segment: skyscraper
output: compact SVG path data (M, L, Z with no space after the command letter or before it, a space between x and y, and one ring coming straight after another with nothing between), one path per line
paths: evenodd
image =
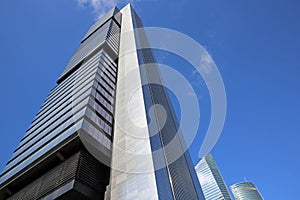
M201 159L199 163L195 166L196 171L203 193L206 200L230 200L232 199L227 187L215 162L211 154L209 154Z
M239 182L241 183L237 183L231 186L231 189L233 193L236 200L263 200L263 198L258 190L254 184L250 182Z
M159 71L152 53L150 49L139 49L140 44L147 43L146 34L142 31L135 32L134 28L142 28L142 21L129 4L121 10L114 8L104 15L94 24L90 28L57 81L57 85L53 88L9 161L0 177L0 199L105 199L184 199L203 199L203 195L188 151L184 150L184 141L168 95L162 84L151 84L161 82ZM166 114L166 120L158 111L155 106L159 104L164 107ZM175 154L181 155L174 160ZM141 67L148 64L152 67Z

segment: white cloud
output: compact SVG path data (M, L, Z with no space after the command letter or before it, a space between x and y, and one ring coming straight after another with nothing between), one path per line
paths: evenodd
M196 66L196 68L192 73L193 80L191 84L199 88L204 87L202 86L206 87L206 83L203 78L203 76L207 75L210 75L214 73L213 70L215 68L214 64L215 65L211 57L208 53L204 53L199 57L198 66ZM205 76L207 77L209 76Z
M209 74L213 68L213 64L214 64L212 59L210 55L208 54L205 54L201 55L201 63L199 67L197 68L207 74Z
M93 13L95 14L97 19L107 12L108 10L117 5L117 0L77 0L78 5L81 7L89 7L93 9Z

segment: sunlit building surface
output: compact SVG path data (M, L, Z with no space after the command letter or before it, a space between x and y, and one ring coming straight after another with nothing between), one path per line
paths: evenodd
M207 200L230 200L232 199L228 189L215 162L211 154L209 154L201 159L199 163L195 167L198 178L205 198Z
M231 189L233 193L236 200L263 200L263 198L257 188L253 183L249 182L240 182L242 183L238 183L231 186Z

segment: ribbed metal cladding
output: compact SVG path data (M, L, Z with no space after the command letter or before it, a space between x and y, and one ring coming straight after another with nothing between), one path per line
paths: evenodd
M46 155L50 154L59 144L65 142L69 136L78 135L78 131L83 130L88 134L95 138L103 145L102 149L107 159L110 159L111 153L111 148L113 125L114 102L115 96L115 90L117 78L117 65L103 49L93 54L83 63L79 69L52 90L40 110L26 134L15 151L11 159L6 166L4 171L0 177L1 184L8 180L12 176L17 175L29 166L37 162ZM96 130L92 132L89 130Z
M115 52L117 54L119 50L120 31L120 28L118 24L113 20L112 19L110 26L110 28L108 32L107 37L106 39L108 43L112 48Z
M105 41L110 27L110 22L107 22L100 28L78 47L76 51L68 63L65 69L60 78L64 76L74 67L78 64L87 56L93 51L97 48L101 46Z
M120 25L119 23L121 19L121 14L117 8L114 8L96 22L90 29L84 38L72 57L68 63L60 77L59 76L58 83L59 83L71 73L72 73L75 68L89 55L98 48L107 44L109 45L109 48L111 48L116 56L118 54L118 50L120 34Z
M45 195L49 192L69 181L75 178L78 167L77 165L79 158L79 154L77 154L72 157L50 171L40 178L36 180L14 195L8 199L12 200L15 199L37 199Z
M82 152L79 161L77 174L76 178L87 184L97 190L102 191L100 192L105 192L107 186L109 181L109 168L100 163L99 161L92 157L89 153L85 152Z
M18 199L27 200L32 200L39 199L55 190L56 189L73 180L82 182L88 185L96 190L100 192L104 192L109 179L109 169L104 167L94 158L88 153L84 151L81 151L76 154L65 161L39 178L28 185L20 191L7 200L14 200ZM103 173L103 169L107 171L107 173ZM106 174L106 176L102 175Z
M45 153L55 146L61 141L77 131L80 126L75 126L76 122L79 122L85 114L85 110L90 98L91 93L90 89L92 88L96 91L95 78L96 73L98 69L99 80L102 80L101 76L105 76L103 67L99 66L99 61L100 53L98 53L81 67L79 71L75 73L52 91L41 108L35 119L13 155L11 159L6 166L4 172L0 179L5 179L5 172L13 174L16 173L38 158L41 153ZM74 84L78 85L75 92ZM102 100L99 96L97 99L101 102ZM111 135L111 131L107 133Z
M120 11L118 9L117 12L115 10L114 18L119 25L121 25L122 19L122 15Z
M111 18L114 17L117 23L120 24L121 22L121 14L118 8L115 7L113 8L105 14L95 23L91 26L86 34L82 40L81 44L82 43L92 34L107 21Z

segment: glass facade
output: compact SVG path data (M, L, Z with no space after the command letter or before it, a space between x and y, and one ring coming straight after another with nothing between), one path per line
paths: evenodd
M206 200L230 200L232 199L227 187L214 160L211 154L209 154L201 159L199 163L195 167L198 178L204 194Z
M263 198L258 190L254 184L250 182L240 182L242 183L238 183L231 186L231 189L233 193L236 200L263 200Z

